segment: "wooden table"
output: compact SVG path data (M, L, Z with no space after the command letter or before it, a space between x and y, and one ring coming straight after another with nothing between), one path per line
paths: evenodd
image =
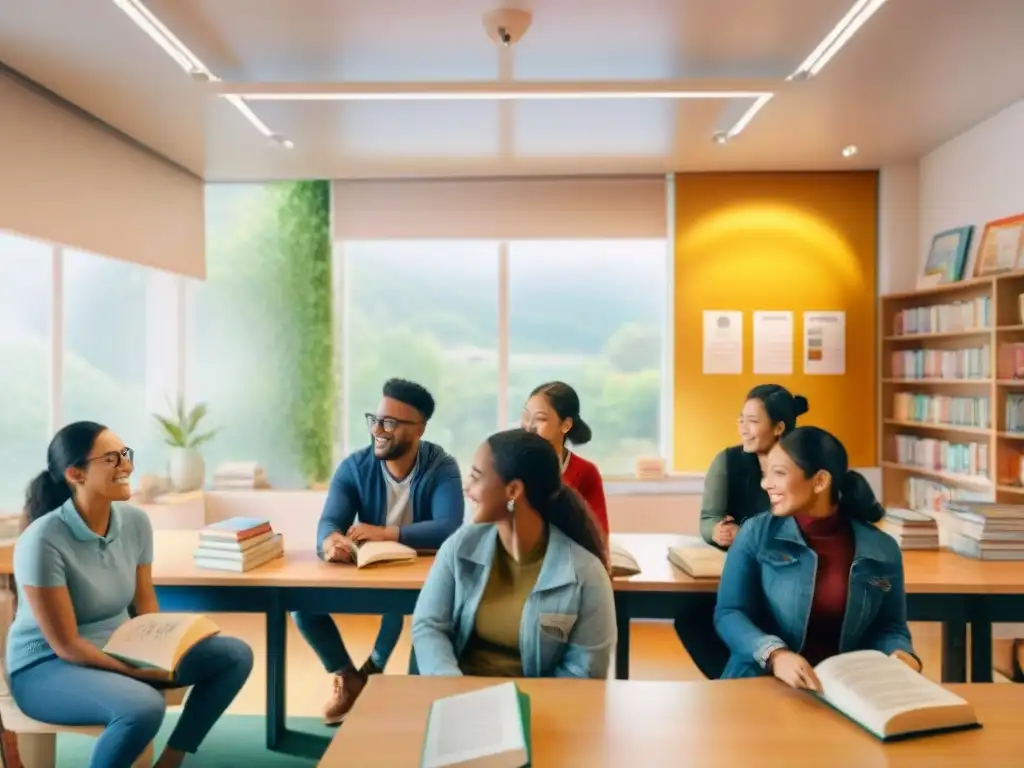
M1001 684L950 685L950 689L972 702L984 727L979 730L884 744L806 693L795 692L772 678L697 683L536 679L516 681L531 696L533 765L566 767L625 766L635 768L684 765L723 768L790 768L807 765L834 768L1018 767L1024 765L1024 741L1020 734L1021 713L1024 709L1024 686ZM500 681L475 678L380 677L373 679L318 764L323 767L347 766L400 768L419 765L429 705L436 698L494 684Z
M195 567L193 556L198 534L193 531L158 531L155 537L154 580L162 608L173 611L258 613L266 616L267 670L267 745L273 749L285 734L286 638L287 613L299 610L327 613L358 614L411 613L434 557L424 556L413 562L362 569L323 563L311 551L289 552L284 557L244 574L206 570ZM1024 563L997 563L969 560L946 551L905 553L910 620L943 622L943 681L960 682L966 679L966 627L970 623L972 676L976 682L991 680L991 621L988 607L998 598L1001 621L1024 621ZM614 583L618 629L615 676L628 679L631 619L673 619L687 598L716 592L717 579L693 579L672 566L667 559L667 546L696 544L692 537L652 534L617 534L612 537L632 552L639 562L643 573ZM0 557L0 574L10 571L10 565Z

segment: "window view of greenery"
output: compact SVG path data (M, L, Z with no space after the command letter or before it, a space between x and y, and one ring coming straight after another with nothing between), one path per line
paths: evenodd
M14 514L22 510L25 489L29 480L45 468L50 425L49 380L52 303L52 248L48 245L0 232L0 399L4 405L0 409L0 512Z
M335 299L343 314L343 364L347 411L346 449L351 452L370 443L363 414L377 410L383 382L392 377L409 378L429 388L438 406L425 436L456 457L462 472L466 474L478 444L497 428L498 400L497 340L498 244L491 242L457 241L346 242L338 249L343 260L343 295Z
M136 470L141 473L165 473L167 453L149 406L160 397L147 397L146 363L150 345L147 337L147 281L156 275L171 280L175 278L138 265L66 249L63 258L63 297L62 420L66 423L79 420L97 421L107 425L135 450ZM162 382L149 382L150 386L159 389Z
M533 386L557 378L573 385L581 398L581 415L593 429L593 440L578 451L596 462L605 475L632 475L639 457L660 456L660 407L662 376L662 346L665 318L666 242L662 240L626 240L511 242L509 250L509 413L516 418Z
M259 185L209 184L206 192L207 252L207 281L189 281L187 296L187 340L186 389L189 405L202 401L210 407L207 428L220 428L215 438L202 449L209 476L224 461L258 461L274 487L302 487L327 480L332 473L336 394L334 385L329 224L329 190L327 182L313 181Z

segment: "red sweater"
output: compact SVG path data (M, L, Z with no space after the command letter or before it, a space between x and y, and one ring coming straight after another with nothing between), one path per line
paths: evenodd
M599 470L596 465L580 457L574 453L570 453L569 459L562 476L564 484L575 489L584 499L592 511L600 529L607 535L609 531L609 526L602 478Z
M811 608L806 637L801 653L811 665L815 665L839 652L840 639L847 601L850 575L855 549L852 529L848 520L836 514L826 518L811 518L795 516L807 545L817 554L818 562Z

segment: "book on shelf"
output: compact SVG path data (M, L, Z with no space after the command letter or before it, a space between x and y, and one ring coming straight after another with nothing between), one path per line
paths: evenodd
M612 577L626 577L639 574L641 570L635 557L622 545L614 541L609 541L609 552L611 565Z
M218 465L213 473L211 481L211 490L249 490L268 489L270 485L266 478L265 470L256 462L224 462Z
M670 546L668 550L668 558L671 564L693 578L720 578L726 557L725 553L718 549L710 546L694 546L690 547Z
M1009 433L1016 433L1024 435L1024 395L1016 393L1011 393L1006 396L1005 411L1005 430Z
M893 397L893 419L897 421L917 423L945 428L965 427L987 429L991 423L988 397L956 397L909 392L896 392Z
M416 550L399 542L387 541L369 541L358 544L351 541L350 553L354 564L359 568L388 563L397 563L413 561L417 558Z
M822 688L819 698L834 709L881 740L887 741L980 727L973 706L967 701L907 666L902 661L875 650L861 650L832 656L816 666L815 671Z
M949 441L903 434L896 434L894 438L898 463L908 467L914 467L988 481L989 449L988 443L978 442L953 443Z
M928 514L915 510L900 508L887 508L885 516L880 524L881 529L894 538L902 550L921 550L938 549L940 543L938 526L936 520Z
M980 347L950 350L934 349L906 349L896 350L891 353L891 378L909 381L923 379L968 380L984 380L992 377L990 347L985 345Z
M133 667L156 669L166 672L170 679L182 658L199 642L219 632L219 628L212 620L200 614L170 613L157 612L138 616L127 621L115 630L103 648L104 652Z
M908 308L894 312L892 333L897 336L906 335L983 330L990 328L992 311L992 296L981 296L977 298L943 304Z
M950 537L950 548L961 556L983 560L1024 560L1024 506L989 502L974 502L952 501L947 504L947 511L953 514L958 528Z
M531 709L529 696L524 693L511 681L473 691L435 699L430 706L420 768L523 768L531 764Z
M1024 378L1024 343L1016 342L1014 343L1004 343L999 345L997 353L997 367L1000 379L1019 379Z

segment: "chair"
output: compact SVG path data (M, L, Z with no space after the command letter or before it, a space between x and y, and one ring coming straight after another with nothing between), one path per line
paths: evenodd
M18 751L24 768L54 768L56 761L56 737L58 733L74 733L98 736L103 732L103 726L68 726L48 724L30 718L21 712L10 693L6 673L0 660L0 730L17 734ZM187 688L173 688L165 691L165 698L169 706L180 705L184 700ZM151 743L134 764L133 768L150 768L154 761L154 749ZM8 756L5 749L0 744L0 756L4 767L8 767Z

